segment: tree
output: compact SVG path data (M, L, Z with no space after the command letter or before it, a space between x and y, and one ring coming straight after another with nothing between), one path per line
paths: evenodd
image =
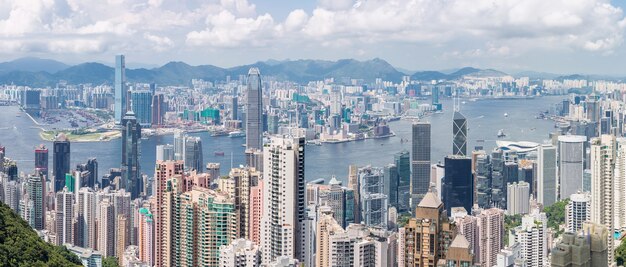
M626 261L626 239L623 239L620 245L620 246L617 247L615 251L615 258L618 266L624 266L624 265Z
M543 208L548 220L548 227L553 229L555 233L555 237L557 237L564 232L560 227L560 226L565 223L565 210L566 206L569 202L569 199L566 199L559 201L548 207Z
M54 267L77 266L81 266L81 262L77 256L62 246L57 246L44 242L30 226L7 206L4 204L0 203L0 266L49 266Z
M106 257L103 261L102 267L119 267L118 260L116 257L112 257Z

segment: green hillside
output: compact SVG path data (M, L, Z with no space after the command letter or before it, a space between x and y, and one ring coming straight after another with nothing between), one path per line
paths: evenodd
M0 202L0 266L48 266L53 267L78 266L82 266L78 258L64 247L57 246L44 242L30 226L7 206Z

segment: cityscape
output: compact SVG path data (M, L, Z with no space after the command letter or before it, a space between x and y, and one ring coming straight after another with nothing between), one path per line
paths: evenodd
M241 0L210 3L155 1L109 4L134 6L124 16L74 30L75 24L107 6L65 2L61 5L38 2L27 8L18 0L0 5L0 41L8 46L0 55L0 91L0 266L170 267L175 266L256 267L376 267L585 267L626 265L626 77L611 57L620 58L626 21L621 6L613 1L591 0L579 6L561 1L553 6L527 1L545 24L529 28L534 34L517 33L516 23L498 21L497 30L512 30L509 37L482 33L495 29L468 20L467 31L450 30L451 38L430 32L439 27L414 22L404 15L423 15L441 28L459 25L429 13L459 15L464 7L471 18L505 11L517 14L524 7L481 1L474 10L472 1L458 0L435 5L430 1L308 1L284 6L288 12L260 3ZM407 51L399 41L428 47L425 53L449 50L435 62L411 63L413 55L402 58ZM55 39L57 35L77 44L103 41L111 35L129 38L114 46L85 51ZM538 59L545 48L529 44L527 50L506 41L544 41L545 46L555 45L551 38L565 40L555 47L570 52ZM489 52L453 53L459 36L468 36L467 48L483 39ZM390 11L422 37L417 38L402 30L380 25ZM138 25L130 14L146 15L156 11L161 20ZM572 28L571 15L587 23L586 35ZM186 33L192 20L204 20L207 28ZM539 61L511 60L510 48ZM162 38L147 31L152 27L173 30ZM302 39L323 44L302 45L286 36ZM38 20L17 27L16 17ZM286 57L266 59L281 48ZM581 63L569 63L561 57L578 57ZM114 28L117 18L128 24ZM606 57L606 64L596 63L597 57ZM554 69L552 61L560 61L563 67ZM155 43L150 49L139 38ZM494 48L498 41L512 46ZM115 29L101 34L99 27ZM391 40L378 40L382 32ZM339 49L341 56L327 56ZM551 33L550 38L533 36ZM187 38L183 45L176 38Z

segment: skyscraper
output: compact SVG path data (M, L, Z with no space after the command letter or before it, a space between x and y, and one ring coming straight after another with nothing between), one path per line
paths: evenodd
M467 120L459 111L455 111L453 115L453 151L452 155L459 156L467 156Z
M142 188L142 181L140 175L140 169L139 160L140 154L141 126L137 121L133 112L129 110L122 120L122 161L121 165L122 177L121 187L131 193L131 198L134 199L140 195Z
M34 175L29 175L27 182L27 193L29 202L33 204L32 218L29 222L32 227L37 230L42 230L45 226L46 202L46 189L45 191L46 183L45 176L41 173L37 173Z
M560 199L564 199L573 194L574 194L583 189L583 175L585 151L585 143L588 139L584 136L559 136L558 139L559 172L560 190Z
M570 196L570 202L566 206L566 212L565 216L566 222L566 228L567 232L576 233L583 228L583 223L589 221L591 217L591 196L587 193L578 193Z
M427 192L420 203L416 206L415 217L410 219L401 232L404 232L400 241L404 256L402 260L405 264L402 266L432 266L446 256L446 251L450 244L456 233L455 224L449 221L443 204L433 192Z
M115 120L116 124L120 124L127 111L127 93L125 71L125 59L124 55L116 55L115 77L115 81L114 88L115 93L114 102L114 110Z
M399 152L394 155L394 163L396 166L398 174L398 205L398 209L401 211L408 211L410 207L410 197L411 193L410 189L411 179L411 165L410 154L408 150L404 150Z
M304 138L279 137L272 137L269 144L264 146L264 169L263 176L264 186L263 199L264 211L262 219L261 240L261 247L263 247L263 262L272 262L282 256L298 259L303 262L305 258L305 222L306 218L305 205L305 181L304 177L305 143Z
M64 187L62 190L56 193L56 218L55 216L56 224L56 241L57 245L61 245L67 243L74 244L74 226L73 222L74 210L74 193L70 192Z
M184 143L185 143L184 148L184 153L185 169L190 170L194 170L199 173L203 173L204 169L202 150L202 140L198 137L186 137Z
M591 222L603 225L608 229L614 229L614 194L613 189L616 151L615 137L611 135L603 135L600 137L594 138L590 141L591 145L591 160L590 164L592 174L591 195ZM614 261L614 252L613 231L609 231L608 242L608 260L610 264Z
M159 161L167 161L174 160L174 148L171 144L167 144L165 145L157 145L156 148L156 160Z
M250 68L248 75L248 81L246 95L246 148L250 149L252 148L257 149L261 149L263 145L262 135L263 131L262 116L262 86L260 72L258 68Z
M477 155L475 165L476 167L474 175L475 175L476 187L476 202L480 208L488 208L491 204L491 195L492 191L491 176L491 168L490 157L485 153Z
M45 146L45 145L41 144L41 145L35 148L35 171L45 176L45 179L49 179L48 176L48 150Z
M615 229L619 229L626 228L626 138L621 137L616 139L616 150L614 186L614 216L615 220L614 223Z
M509 183L507 186L507 215L528 214L530 207L529 198L530 200L530 185L526 182L522 181L518 183Z
M537 201L547 207L555 203L557 198L557 184L556 153L556 148L551 145L540 145L538 149L537 168Z
M103 198L99 205L98 224L98 236L97 234L98 245L97 250L101 252L104 257L108 257L115 256L115 249L116 245L115 242L115 212L113 204L109 198Z
M96 210L98 203L96 203L96 194L91 188L83 187L78 190L76 202L76 233L75 235L77 240L76 245L82 247L97 248L96 239L96 219L97 215Z
M444 161L445 173L442 189L442 197L444 205L448 210L449 214L452 207L464 207L466 210L471 211L473 204L474 180L471 171L471 159L463 156L447 156Z
M519 226L513 229L512 234L514 238L514 242L521 244L521 258L526 261L526 266L531 267L541 267L546 266L548 253L548 244L547 219L545 213L538 213L540 214L527 215L522 218L522 224Z
M183 175L184 171L184 161L157 161L155 169L155 181L154 190L156 195L155 200L156 213L155 214L155 250L155 266L160 267L165 266L169 266L169 251L166 245L168 244L169 236L169 223L167 219L167 210L164 209L166 203L167 181L170 177L177 175Z
M140 90L131 92L131 104L132 110L135 114L138 123L143 127L150 128L152 121L152 93L147 90Z
M152 102L151 109L152 113L151 118L151 124L154 126L160 126L164 124L164 117L167 109L165 103L163 94L156 94L152 96Z
M430 183L431 145L431 125L427 122L418 122L413 124L412 129L412 169L410 185L411 197L411 207L415 207L416 204L420 202L424 194L428 191Z
M65 184L65 175L70 172L70 142L66 136L61 133L56 139L53 144L54 153L53 157L54 165L53 163L54 183L54 189L56 193L62 190Z

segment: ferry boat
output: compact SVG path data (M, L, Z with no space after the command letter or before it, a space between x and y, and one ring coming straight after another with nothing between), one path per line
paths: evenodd
M500 138L506 137L506 134L505 134L503 129L500 129L497 134L497 137Z
M245 137L245 133L240 131L234 131L232 132L231 132L227 135L231 138Z

